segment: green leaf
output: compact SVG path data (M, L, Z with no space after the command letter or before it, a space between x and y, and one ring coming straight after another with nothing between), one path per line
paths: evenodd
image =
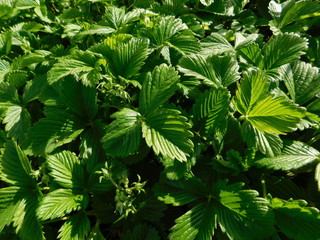
M230 56L221 56L213 55L206 58L201 55L191 55L181 59L178 67L179 71L183 72L186 76L190 76L195 77L201 80L204 80L206 84L216 87L223 86L227 86L236 81L240 78L240 74L238 72L239 67L236 61Z
M283 3L282 4L274 2L270 2L269 7L269 11L272 16L274 19L278 28L282 28L285 26L297 21L312 17L319 16L320 11L320 7L318 3L316 2L307 0L305 1L299 1L291 0Z
M156 66L152 72L147 74L143 84L139 99L139 111L143 114L148 113L160 106L168 100L174 93L177 89L177 84L179 80L179 76L173 67L168 66L165 64L161 64L160 66Z
M162 18L159 23L152 29L142 29L138 32L144 37L149 38L154 48L159 47L164 48L169 47L174 49L183 55L197 52L201 50L200 44L198 40L193 35L192 31L189 30L186 24L184 24L181 20L176 18L172 16L168 16ZM162 52L160 53L164 56Z
M201 40L202 53L206 55L217 54L232 53L236 52L235 51L233 47L228 41L227 39L218 33L211 33L211 35Z
M159 197L157 198L167 204L171 204L174 206L180 206L194 201L205 196L207 191L206 185L196 178L194 177L185 180L181 179L177 181L165 180L161 183L157 184L154 189L155 193Z
M65 188L80 189L84 188L84 180L85 182L84 176L83 167L80 162L80 161L75 154L69 151L63 151L53 155L49 155L47 158L48 165L50 170L51 170L50 174L54 179L58 183Z
M88 240L106 240L101 232L99 228L99 225L96 224L91 231L87 239Z
M315 170L315 179L317 182L318 187L318 191L320 191L320 163L318 163Z
M275 97L271 94L267 94L268 90L268 84L264 74L254 70L251 70L242 80L240 85L238 85L238 90L236 93L235 105L238 111L258 130L263 133L287 134L286 133L294 130L300 122L300 119L304 117L305 113L304 109L299 107L291 102L283 96Z
M64 109L59 108L55 107L46 107L44 111L46 118L41 118L30 130L28 134L28 140L25 144L30 146L32 148L33 154L38 155L45 155L51 152L58 147L72 141L83 131L84 127L84 123L82 122L75 116Z
M128 42L119 44L114 51L111 58L109 59L110 63L110 68L113 73L129 79L137 73L138 73L141 68L144 64L144 62L147 58L148 54L149 39L143 39L133 38Z
M90 221L88 217L86 216L85 212L79 211L81 212L79 212L72 216L63 224L59 230L59 233L58 238L62 240L85 240L88 235L90 231Z
M146 224L137 224L131 229L129 229L126 231L124 233L121 237L120 240L160 240L159 234L158 231L154 228Z
M264 68L267 70L276 68L293 61L298 60L301 55L304 54L307 48L307 41L306 39L293 34L278 34L280 35L273 36L264 46L262 50L264 57L263 61L264 63Z
M17 209L13 218L13 225L20 238L23 240L28 240L32 239L37 240L41 240L45 239L42 229L42 225L37 218L36 214L36 210L39 205L39 200L41 195L40 191L36 190L30 191L30 188L25 188L21 194L20 198L18 201Z
M262 198L258 197L259 193L254 190L243 190L244 183L236 183L227 185L227 181L220 181L214 185L214 190L216 195L213 196L219 203L229 210L237 214L245 219L256 220L273 221L272 217L268 208L268 201Z
M275 214L276 220L276 224L285 235L290 238L294 240L317 239L320 235L320 225L319 210L315 208L311 207L307 207L307 202L303 200L291 200L287 201L276 198L271 199L271 206Z
M320 87L319 83L320 79L319 68L314 67L310 64L301 61L297 61L290 64L285 65L279 69L282 77L292 99L297 103L301 105L305 104L307 102L320 93Z
M282 146L282 141L280 137L276 134L272 133L264 133L256 129L247 121L243 123L241 130L242 135L244 140L245 140L249 147L254 147L259 149L259 151L269 157L273 157L279 155L280 155Z
M191 55L181 58L181 59L178 66L178 70L183 73L186 75L184 76L189 76L194 77L198 79L203 80L209 85L216 87L220 86L220 84L216 78L216 76L213 68L209 61L204 56L200 55Z
M20 188L15 186L10 187L2 188L0 190L0 232L2 232L5 226L7 226L12 222L14 215L17 210L17 205L18 205L15 199Z
M111 115L111 117L117 119L107 126L105 130L106 132L105 136L101 140L106 153L112 156L117 157L124 157L136 153L139 147L141 140L141 115L137 112L127 108L125 108Z
M210 12L217 14L227 16L233 16L237 14L241 11L245 4L245 1L239 0L213 0L215 1L204 10Z
M87 195L82 195L74 194L71 189L59 189L45 195L41 202L39 207L37 210L37 216L42 220L52 219L62 217L71 212L85 208L88 203L88 199Z
M180 161L186 161L188 156L193 150L193 143L190 139L193 135L189 130L190 126L191 125L187 123L187 119L181 115L181 114L178 110L170 109L157 109L147 115L145 121L142 122L142 132L148 146L152 147L156 154L162 153L161 154L170 158L174 158Z
M32 170L30 162L24 153L17 144L13 141L8 141L5 146L5 150L2 157L1 164L1 179L7 183L17 186L35 188L36 183L32 176Z
M201 49L199 41L194 36L193 32L192 32L189 30L183 30L182 32L175 36L170 39L168 43L168 46L174 49L178 52L183 55L186 55L198 53Z
M18 95L16 88L9 84L5 82L1 82L0 85L0 108L13 106L14 105L20 105L20 103Z
M239 49L237 49L237 51L241 57L240 60L241 61L250 66L251 65L259 67L261 69L263 68L263 64L262 59L263 57L261 53L261 49L259 48L258 44L254 43L249 45L248 45Z
M62 78L71 75L75 76L78 79L82 80L83 84L91 86L95 85L101 77L99 72L96 68L96 63L97 61L94 55L87 52L78 51L70 58L65 58L54 64L52 68L47 72L48 83L51 84L56 82Z
M211 202L205 203L205 202L197 205L180 217L174 221L177 223L171 229L171 233L169 236L170 239L177 240L182 240L187 239L194 240L192 239L201 240L208 240L212 239L216 225L215 206Z
M218 222L223 231L232 239L246 240L249 239L256 239L256 235L262 238L270 236L274 230L272 226L274 219L272 214L268 207L268 201L262 198L258 197L258 192L254 190L241 190L244 184L238 183L227 185L227 181L221 181L216 183L214 187L215 195L213 196L219 203L217 210L217 214Z
M293 141L291 142L286 142L286 143L282 151L281 155L269 158L264 158L257 161L256 164L260 167L265 167L276 170L281 170L286 171L291 170L295 170L314 163L320 159L320 152L314 148L302 142Z
M59 93L60 99L61 97L61 102L69 108L72 112L76 113L79 118L85 121L92 121L97 113L98 109L97 100L97 92L95 87L85 86L71 77L67 77L60 81L61 84L56 88Z
M211 134L218 129L222 122L226 119L230 102L230 93L225 89L216 89L212 88L205 92L197 98L195 103L192 108L192 111L195 119L200 122L203 122L206 133Z
M5 118L3 119L3 123L6 124L5 129L8 133L8 136L13 138L21 142L25 139L27 135L27 131L28 131L31 125L31 118L29 113L24 107L18 106L12 106L7 109L7 110Z

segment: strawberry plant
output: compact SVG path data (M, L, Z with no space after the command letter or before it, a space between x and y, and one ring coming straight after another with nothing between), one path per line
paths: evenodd
M265 1L231 0L129 0L125 1L109 0L0 0L0 114L1 118L0 143L0 239L41 240L45 239L78 240L120 239L125 240L161 239L278 240L320 240L320 75L319 2L310 0Z

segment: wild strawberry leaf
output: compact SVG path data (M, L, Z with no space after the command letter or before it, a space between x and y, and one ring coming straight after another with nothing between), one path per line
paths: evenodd
M192 153L193 149L193 142L189 139L194 135L189 131L190 125L186 119L178 110L170 109L155 109L154 111L150 112L142 123L142 132L148 146L152 147L153 151L157 154L161 153L163 155L181 161L186 161L188 156Z
M86 216L85 212L81 211L73 215L63 224L59 230L59 233L58 238L62 240L77 240L86 239L90 231L90 221L88 217Z
M222 124L225 119L226 119L230 102L229 100L230 96L229 92L225 89L217 89L211 88L198 97L195 103L192 108L193 112L194 119L198 121L200 126L199 127L203 124L206 133L210 135Z
M77 190L84 188L84 181L85 183L83 167L80 162L80 161L75 154L69 151L63 151L47 157L47 162L50 170L51 170L50 174L53 178L55 182L66 188Z
M305 114L305 110L299 107L282 96L276 97L268 93L268 85L267 80L264 76L264 74L254 70L245 75L240 84L236 93L235 105L237 109L245 118L248 121L258 130L263 133L285 134L295 129L301 118L303 118Z
M273 198L271 201L271 206L274 212L276 219L277 225L284 234L290 238L296 240L313 239L317 239L320 233L320 227L319 209L312 207L307 207L307 202L303 200L290 200L286 201L278 198Z
M105 130L107 132L101 140L104 148L107 154L116 157L125 157L134 154L138 150L141 140L141 117L140 113L130 109L125 108L120 111L113 114L111 117L116 119L112 123L108 125Z
M175 220L175 225L171 229L171 234L169 235L170 239L177 240L190 239L201 240L199 239L207 240L212 239L216 225L215 206L210 202L206 203L200 203L184 214Z
M286 171L291 170L295 170L307 166L316 162L320 159L320 152L314 148L302 142L294 141L291 142L287 142L282 150L281 154L278 156L267 158L263 158L257 161L256 164L261 167L264 167L276 170L282 170Z
M139 99L139 110L142 114L146 114L152 111L160 106L164 103L174 94L177 89L177 84L179 80L179 76L173 67L168 66L165 64L161 64L160 66L156 66L152 72L147 74L143 84Z
M264 68L267 70L276 68L293 61L298 60L301 55L304 54L307 48L307 41L306 39L294 34L280 34L275 36L274 36L266 43L262 49L262 52L264 56L262 60L264 64Z
M88 196L86 195L74 194L71 189L58 189L49 193L43 198L37 211L37 216L42 220L52 219L61 217L72 212L73 211L82 209L86 207L88 203Z
M1 174L0 174L2 181L3 181L11 185L19 186L24 187L28 187L32 188L35 187L36 183L32 176L32 171L31 164L29 160L25 154L17 144L16 142L12 141L8 141L5 146L5 150L2 157L1 164Z
M297 103L302 105L309 101L318 94L320 93L320 89L319 80L320 79L319 68L314 67L310 64L301 61L297 61L290 64L285 65L279 69L282 77L287 88L293 101Z

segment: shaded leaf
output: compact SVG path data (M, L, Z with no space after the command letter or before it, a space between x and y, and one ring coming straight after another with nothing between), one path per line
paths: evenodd
M32 176L32 170L30 162L24 153L18 145L13 141L8 141L5 146L5 150L2 157L1 164L1 179L7 183L17 186L35 188L36 183Z
M201 122L203 122L206 133L211 134L217 129L218 129L222 122L226 119L230 102L229 101L230 96L229 92L225 89L216 89L212 88L205 92L197 98L195 103L192 108L193 114L195 119Z
M81 240L86 239L90 231L90 221L89 219L84 212L81 211L72 216L63 224L59 230L59 233L58 238L62 240Z
M311 207L307 207L307 202L303 200L293 200L285 201L274 197L271 201L271 206L275 214L276 220L276 224L285 235L295 240L316 239L320 236L320 225L319 210L315 208Z

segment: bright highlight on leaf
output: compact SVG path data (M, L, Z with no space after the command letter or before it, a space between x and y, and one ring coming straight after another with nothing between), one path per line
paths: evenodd
M268 87L267 80L263 73L252 69L242 80L240 85L238 85L238 90L236 93L235 105L237 109L245 118L248 121L258 130L262 132L280 134L285 134L294 130L300 121L300 119L304 117L305 113L304 109L299 107L284 97L275 97L268 93Z

